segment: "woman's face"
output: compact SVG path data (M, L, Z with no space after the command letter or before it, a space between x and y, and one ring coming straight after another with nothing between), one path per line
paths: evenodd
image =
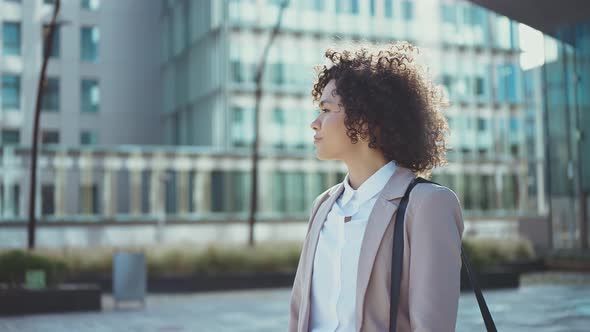
M314 142L318 159L323 160L345 160L349 156L360 146L352 144L350 139L346 134L346 128L344 123L345 115L345 111L341 103L341 98L335 92L336 87L335 80L331 80L325 87L322 93L319 104L320 112L316 119L309 126L315 131Z

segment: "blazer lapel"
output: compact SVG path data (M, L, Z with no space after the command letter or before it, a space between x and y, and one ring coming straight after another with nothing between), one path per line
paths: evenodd
M387 183L377 199L369 217L362 242L358 265L356 300L356 328L359 332L362 325L363 314L364 310L365 296L376 256L387 228L391 222L395 222L392 218L397 210L399 202L399 198L403 196L409 184L414 177L413 172L409 169L398 166L396 170Z
M308 331L311 296L310 289L311 291L312 274L313 264L317 245L323 224L332 206L338 197L342 194L344 187L342 183L330 192L328 198L321 204L312 222L309 237L308 251L304 259L305 264L303 268L304 273L303 278L302 300L301 305L302 307L300 311L304 314L300 319L299 331Z

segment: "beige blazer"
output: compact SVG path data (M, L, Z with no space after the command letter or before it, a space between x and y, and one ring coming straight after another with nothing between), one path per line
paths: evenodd
M463 231L463 220L460 205L456 195L448 188L431 184L418 184L412 191L405 215L403 268L397 322L397 332L414 331L454 331L456 321L460 288L461 250L461 239ZM360 251L356 293L356 331L377 332L388 331L389 327L391 259L393 233L397 208L410 182L415 176L411 170L398 166L380 194L370 214ZM295 278L291 297L289 327L290 332L308 332L311 307L310 294L314 256L321 228L332 206L344 189L341 182L318 196L314 202L308 228Z

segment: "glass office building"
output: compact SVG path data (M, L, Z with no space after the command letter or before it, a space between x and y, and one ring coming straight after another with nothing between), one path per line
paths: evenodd
M549 187L554 246L558 248L588 248L588 209L590 202L588 195L590 188L590 146L587 135L590 124L590 97L588 93L590 86L588 82L590 78L590 22L587 21L556 30L555 38L547 35L546 40L545 86L547 107L546 111L547 159L548 183Z
M476 3L526 24L545 33L545 59L543 68L544 128L547 194L549 199L551 234L550 238L553 248L562 249L587 249L590 236L588 231L589 225L588 212L590 205L588 194L590 190L590 146L587 132L590 127L590 96L588 96L590 75L590 3L582 1L523 0L516 3L502 3L486 0L470 0ZM535 5L536 11L527 10Z
M422 47L432 75L448 92L452 105L446 112L452 131L448 166L434 171L434 179L449 186L457 192L469 220L517 220L520 216L541 214L544 209L544 201L537 199L537 181L543 171L535 162L531 165L526 132L540 126L536 117L526 125L527 109L524 76L519 64L520 50L517 22L465 1L441 0L327 0L291 0L284 14L281 30L269 52L264 79L264 92L261 110L261 147L263 156L279 160L283 157L313 159L312 131L308 126L318 112L311 102L310 92L314 78L313 66L324 63L323 54L327 47L339 47L360 42L382 44L397 40L407 40ZM254 80L257 62L278 16L281 0L256 0L204 1L169 0L164 2L162 18L163 99L165 138L167 144L207 146L224 151L249 151L253 140ZM317 172L315 181L304 181L307 171L276 170L262 176L271 180L264 189L274 193L267 209L276 213L300 212L312 201L301 192L318 192L343 179L345 168L336 168ZM248 173L215 173L211 181L232 188L246 199L249 188ZM221 210L228 207L212 196L214 208ZM529 89L540 89L540 82L532 80ZM231 206L246 210L249 205L243 202ZM538 144L534 135L529 137L528 144Z

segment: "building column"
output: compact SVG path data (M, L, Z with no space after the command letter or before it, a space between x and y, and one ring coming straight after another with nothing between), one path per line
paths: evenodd
M15 212L15 201L14 192L13 188L16 183L13 171L6 169L5 165L3 175L3 188L4 192L3 201L3 217L9 219L7 218L12 218L16 217Z
M166 196L161 192L165 190L165 186L163 186L162 179L165 171L166 163L164 156L161 152L153 154L151 162L151 167L152 171L150 177L150 205L149 210L152 217L162 218L162 215L165 211L165 202L161 202L163 197Z
M67 200L67 171L72 169L73 164L73 160L67 156L66 152L61 152L56 155L54 162L54 168L56 169L55 184L54 182L55 192L54 202L55 210L55 215L57 218L66 216L66 209L65 204Z
M140 153L135 153L129 157L125 164L130 174L130 214L135 217L139 217L141 214L141 202L142 172L145 168L145 162L142 158Z
M130 205L130 214L137 217L141 214L141 195L142 175L141 170L129 170L131 179L130 192L130 196L131 200Z
M178 213L180 215L187 214L189 209L188 208L188 185L189 175L188 171L184 170L180 170L177 174L177 195L178 203L177 201Z
M156 169L152 169L150 176L150 193L149 191L150 203L149 210L151 216L158 216L161 212L161 206L164 205L159 203L161 195L160 194L161 180L160 182L161 175L161 171Z
M110 169L105 169L104 173L103 182L103 193L102 197L103 211L103 217L111 219L115 216L115 205L113 199L115 195L113 188L113 171Z
M122 161L118 157L114 156L106 156L103 183L103 193L102 197L103 209L103 213L104 217L110 218L114 218L117 213L117 172L121 169L122 165Z
M189 171L191 167L191 163L189 159L184 157L182 157L175 160L174 165L177 172L176 182L177 210L177 215L187 215L189 212Z
M193 192L193 197L195 209L194 213L203 214L207 214L211 212L211 179L213 166L212 161L207 157L203 157L196 162L196 170Z
M11 218L15 217L15 212L14 208L15 204L15 200L13 188L15 183L15 172L16 160L13 147L7 146L3 148L2 169L3 170L0 176L2 176L3 188L4 192L3 199L3 204L2 214L4 218Z
M201 171L197 174L197 178L194 197L195 199L196 212L204 214L207 214L211 212L211 195L210 197L211 189L211 180L212 172L209 170L205 171Z
M93 183L92 154L90 153L83 153L79 158L78 162L80 171L80 179L82 190L82 204L81 213L86 215L88 214L92 214L91 208L93 199L92 195L92 191L90 191L90 194L85 193L84 187L87 186L91 187Z

